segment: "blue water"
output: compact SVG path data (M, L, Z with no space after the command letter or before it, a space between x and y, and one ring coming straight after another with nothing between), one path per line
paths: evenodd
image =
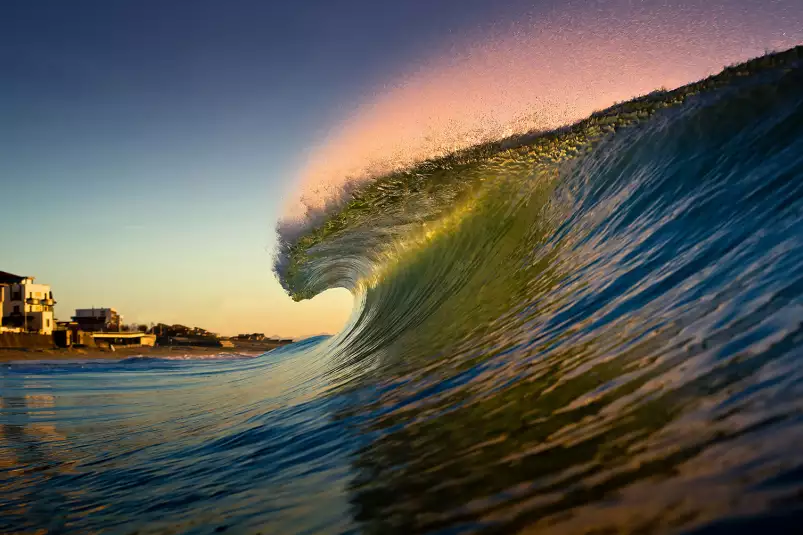
M260 357L235 360L172 361L153 359L72 363L6 363L0 372L0 391L2 395L2 424L0 428L0 489L0 532L7 533L27 526L58 532L183 533L209 533L236 526L235 532L285 533L348 530L350 513L343 486L349 471L349 456L359 443L348 422L332 417L353 399L347 395L326 396L327 385L315 373L319 338Z
M254 358L210 360L129 359L120 361L0 363L0 533L597 533L799 533L803 524L803 134L803 49L694 88L683 94L658 94L568 130L433 163L368 184L325 223L289 241L277 265L286 287L301 298L335 285L353 290L357 305L351 321L338 336L309 339Z

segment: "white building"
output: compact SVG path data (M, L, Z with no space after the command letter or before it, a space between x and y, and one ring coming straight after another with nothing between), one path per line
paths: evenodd
M114 308L91 308L89 309L76 309L75 314L71 319L80 325L83 330L88 331L120 331L122 324L122 318Z
M0 271L0 287L2 287L2 326L9 328L48 335L52 334L54 326L54 307L55 303L50 286L33 282L35 277L20 276Z

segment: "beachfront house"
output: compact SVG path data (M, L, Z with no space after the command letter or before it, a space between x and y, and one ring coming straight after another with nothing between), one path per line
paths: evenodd
M91 332L120 332L122 325L122 318L114 308L93 308L87 309L76 309L75 314L71 319L77 323L82 331Z
M35 283L34 277L17 275L6 272L0 270L0 297L2 297L2 326L4 330L14 330L48 335L52 334L54 326L54 307L55 303L52 291L49 285Z

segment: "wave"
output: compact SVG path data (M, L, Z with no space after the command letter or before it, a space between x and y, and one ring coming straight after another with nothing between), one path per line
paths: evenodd
M798 67L801 46L785 52L769 55L725 69L719 74L672 91L658 90L643 97L613 106L575 124L546 132L536 131L478 145L371 180L360 182L353 181L330 191L328 201L302 221L290 220L281 222L277 228L279 243L275 269L281 283L296 300L308 298L328 288L343 286L353 291L387 259L397 257L400 251L411 247L411 243L430 239L438 227L470 210L478 196L487 193L489 184L493 186L515 174L523 176L526 183L541 173L557 173L561 164L575 160L618 132L646 123L656 114L714 104L736 91L759 91L761 87L774 87L776 79L788 69Z
M256 358L262 355L262 353L226 353L206 354L208 355L187 353L188 354L181 354L153 357L155 356L138 355L127 357L120 360L123 362L140 362L163 361L192 361L215 360L235 360Z
M803 217L803 46L724 69L722 73L672 91L659 91L612 107L568 127L483 144L368 182L326 215L325 221L284 242L276 272L294 299L306 299L330 287L348 287L358 298L353 319L328 348L340 376L369 373L383 388L359 413L372 413L360 432L381 435L361 452L359 470L349 489L369 532L429 532L463 525L512 531L534 525L557 532L583 532L595 526L636 529L637 520L620 511L635 508L666 523L673 503L695 486L707 490L706 501L677 504L681 525L705 525L742 506L746 515L770 510L798 486L776 487L754 464L759 456L772 464L773 478L803 459L779 445L801 435L800 402L791 393L803 379L795 363L803 337ZM707 464L716 462L722 443L733 450L732 468L712 469L723 484L706 483ZM604 496L617 496L616 514L606 518L597 505ZM762 440L765 425L776 439ZM736 483L741 472L750 483Z
M311 225L286 235L276 269L287 290L299 300L336 286L349 288L356 297L353 318L338 335L313 337L254 358L173 362L146 360L75 365L8 364L0 368L0 532L275 533L656 533L798 533L803 517L803 366L803 46L726 69L718 75L673 91L660 91L613 107L565 128L491 142L361 184Z

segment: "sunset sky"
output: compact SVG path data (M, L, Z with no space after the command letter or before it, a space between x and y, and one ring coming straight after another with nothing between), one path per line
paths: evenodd
M676 86L719 70L723 65L803 42L803 0L557 1L433 0L380 2L375 0L265 1L8 1L0 4L0 229L0 270L32 276L54 288L57 318L67 320L76 307L115 306L129 322L164 322L197 325L226 334L249 331L295 337L339 330L351 311L351 296L341 289L304 303L291 302L271 274L275 222L293 208L300 191L414 160L520 128L556 125L660 86Z

